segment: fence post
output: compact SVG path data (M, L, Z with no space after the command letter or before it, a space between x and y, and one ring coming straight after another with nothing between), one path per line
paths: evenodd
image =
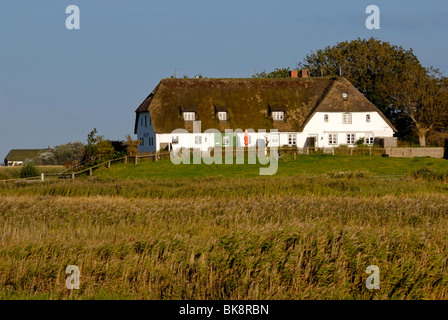
M295 161L296 159L296 152L294 152L293 157Z
M154 157L155 161L158 161L158 153L157 150Z
M111 161L108 161L107 166L108 169L110 169L111 165Z
M332 150L332 154L334 157L335 153L335 147L333 147Z
M309 155L309 147L307 147L306 150L307 150L306 154Z
M369 154L371 157L372 153L372 147L369 147Z
M127 164L127 156L125 156L124 159L124 164Z
M74 181L75 178L75 174L76 173L72 172L71 177Z
M41 173L41 180L44 181L44 173Z
M351 146L349 150L350 150L350 154L352 157L353 153L353 149Z
M138 156L136 155L134 159L134 164L137 165L138 163Z
M93 171L91 167L89 170L89 176L92 176L93 175Z

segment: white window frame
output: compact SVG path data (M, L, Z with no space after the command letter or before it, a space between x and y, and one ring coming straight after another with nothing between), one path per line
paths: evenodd
M279 146L280 138L278 134L274 134L270 136L270 142L268 142L268 144L270 147L274 147Z
M330 115L326 114L324 116L324 122L327 123L329 122L329 116Z
M334 133L330 133L329 135L328 133L328 141L329 145L337 145L338 141L338 134Z
M371 118L370 114L367 114L366 117L366 123L370 123L371 122Z
M198 135L199 136L195 136L195 144L202 144L202 137Z
M223 136L223 146L229 146L230 144L230 137L228 136Z
M273 110L272 115L273 120L280 121L284 120L284 112L282 111L274 111Z
M351 124L352 122L352 114L350 113L343 113L342 116L342 123L345 124Z
M222 111L218 112L218 119L221 121L226 121L227 119L227 112L225 111Z
M185 121L194 121L195 119L195 112L183 112L183 117Z
M366 134L364 140L365 140L365 144L372 145L374 144L374 135L372 134Z
M172 136L172 144L178 144L179 142L179 136Z
M354 144L355 142L355 134L353 133L347 133L346 138L347 136L346 142L347 140L347 144Z
M288 134L288 145L291 146L296 146L297 144L297 135L295 134Z

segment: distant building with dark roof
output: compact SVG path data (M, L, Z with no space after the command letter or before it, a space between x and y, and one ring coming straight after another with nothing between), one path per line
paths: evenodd
M383 113L366 98L344 77L332 77L311 78L306 75L302 78L264 79L257 78L243 79L162 79L158 85L136 110L135 127L134 131L140 141L139 152L150 152L181 147L206 149L224 145L244 146L244 129L254 129L249 134L249 146L255 146L260 139L266 139L268 146L327 147L346 145L353 146L358 139L364 138L366 144L373 144L374 138L385 137L392 137L396 129ZM200 121L200 132L193 132L193 121ZM226 134L226 129L242 129L238 132ZM260 134L259 129L267 131ZM270 132L275 128L277 132Z
M4 160L4 164L7 166L16 166L23 165L24 162L28 160L32 160L37 158L43 154L46 153L51 152L54 150L50 148L46 148L48 149L14 149L10 150L8 154Z

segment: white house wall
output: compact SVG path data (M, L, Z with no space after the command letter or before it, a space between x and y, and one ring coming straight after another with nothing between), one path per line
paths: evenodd
M223 146L223 144L216 144L216 137L215 133L168 133L164 134L156 134L157 144L157 151L160 151L160 144L171 144L172 149L185 148L198 148L205 151L216 146ZM268 130L267 132L252 132L248 133L249 137L249 142L248 146L252 147L256 146L258 140L266 141L266 134L268 138L268 145L271 146L271 137ZM237 146L244 146L244 133L239 132L235 133L230 133L234 140ZM178 136L178 143L172 145L173 137ZM196 136L201 136L201 144L196 144ZM280 137L280 141L287 140L287 135L285 139L281 132ZM221 133L221 137L230 136L227 133ZM277 136L279 133L276 133Z
M300 148L307 147L307 137L316 137L316 147L333 147L338 145L347 144L347 134L351 133L355 135L354 142L368 134L374 137L392 137L394 133L392 129L380 115L376 112L351 112L352 118L351 124L344 124L342 120L343 116L343 112L316 112L304 128L303 132L286 132L270 133L268 129L264 132L249 132L250 140L249 146L255 147L258 139L265 140L267 135L268 141L268 146L284 146L289 144L289 134L296 136L296 145ZM144 112L139 114L137 131L138 139L143 140L144 144L138 147L140 153L149 152L160 151L161 144L170 145L172 149L181 148L198 148L205 151L211 148L215 147L215 133L159 133L155 134L152 127L148 112ZM244 132L235 133L237 146L244 146ZM337 145L329 144L329 134L337 134ZM172 144L173 140L173 136L178 136L179 140L178 144ZM197 145L195 136L201 136L201 143ZM153 137L154 145L149 145L149 137ZM145 125L144 118L145 114L148 118L146 127ZM366 115L370 115L370 122L366 121ZM324 115L328 115L328 123L324 119ZM274 145L274 140L279 141ZM223 137L227 133L222 133Z
M359 139L368 135L372 135L375 137L393 137L393 130L377 112L351 112L352 118L351 124L343 124L343 112L316 112L305 127L298 142L299 146L306 144L306 138L309 136L317 135L316 146L319 147L332 147L336 145L329 145L329 134L337 134L337 145L347 144L347 134L351 133L355 134L355 142ZM328 122L325 123L324 116L328 114ZM370 117L370 122L365 121L368 114Z

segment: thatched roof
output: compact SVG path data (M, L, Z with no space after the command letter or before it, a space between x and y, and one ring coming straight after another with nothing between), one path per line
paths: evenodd
M28 159L32 159L36 158L43 152L47 152L50 150L48 149L13 149L9 151L9 152L5 159L5 160L10 161L24 161Z
M178 128L184 128L191 132L192 128L191 123L185 122L181 112L190 111L196 111L196 120L201 120L201 132L212 127L223 132L225 128L238 129L276 129L281 132L301 132L309 119L314 112L334 112L345 111L349 112L370 111L381 112L369 101L345 78L335 78L323 77L321 78L248 79L163 79L153 91L136 110L135 134L137 130L138 113L149 111L151 117L153 128L156 133L169 133ZM285 111L285 121L274 121L271 116L271 111ZM228 112L228 119L224 124L218 120L217 113L220 109ZM342 98L342 92L348 92L349 97L345 102ZM390 122L380 113L391 126Z

